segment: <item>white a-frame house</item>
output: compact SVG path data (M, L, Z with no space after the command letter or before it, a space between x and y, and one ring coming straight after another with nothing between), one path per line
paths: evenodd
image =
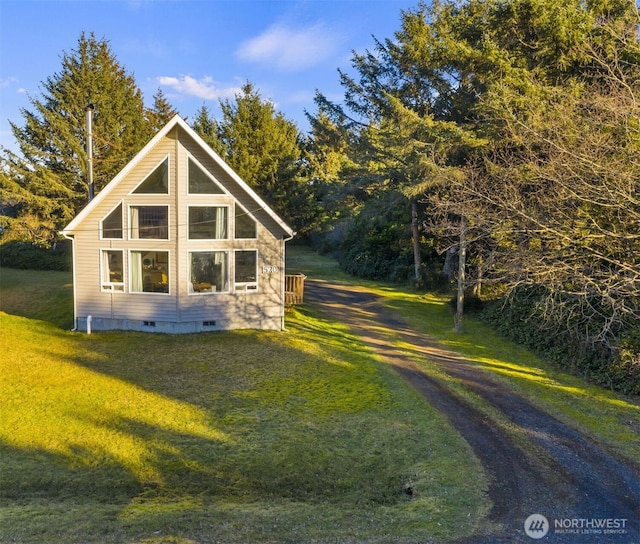
M103 330L118 329L178 333L241 328L281 329L284 325L285 242L295 234L277 215L179 116L175 116L69 224L61 233L73 241L73 267L75 323L78 330Z

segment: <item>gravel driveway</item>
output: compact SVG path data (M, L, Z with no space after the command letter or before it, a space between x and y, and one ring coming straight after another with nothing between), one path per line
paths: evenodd
M484 467L490 481L488 493L493 506L485 526L488 534L479 534L461 542L473 544L549 542L563 544L617 543L640 544L640 476L637 469L617 459L579 432L538 408L473 364L412 329L401 317L383 306L378 296L362 288L307 279L305 300L345 324L425 397L429 403L443 413L454 427L469 444ZM481 398L511 424L508 433L461 397L422 371L415 357L426 359L462 382L466 388ZM400 349L393 345L399 339L407 346Z

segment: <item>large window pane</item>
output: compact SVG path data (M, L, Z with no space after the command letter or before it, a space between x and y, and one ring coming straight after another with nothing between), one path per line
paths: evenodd
M124 279L123 256L123 250L102 250L102 289L110 291L124 291Z
M131 292L144 292L169 293L168 263L168 252L162 251L131 251L130 256Z
M257 250L239 250L235 252L235 285L245 285L249 288L255 288L257 281Z
M132 192L135 194L168 194L168 157Z
M218 184L208 175L191 159L188 160L188 192L191 194L224 194L224 192Z
M190 272L189 293L207 293L224 292L228 291L228 253L225 251L210 251L206 252L190 252Z
M102 237L106 239L123 239L123 227L122 204L120 204L110 212L102 221Z
M168 206L131 206L130 229L131 232L130 237L133 239L168 239Z
M257 237L256 228L256 223L254 220L246 211L236 204L235 207L235 238L240 239L254 239Z
M189 239L193 240L212 239L226 239L228 236L228 230L227 226L228 220L228 211L226 207L189 207Z

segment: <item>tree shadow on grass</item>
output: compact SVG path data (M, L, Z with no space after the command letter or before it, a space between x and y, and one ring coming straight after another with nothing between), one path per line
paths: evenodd
M107 481L126 482L121 492L126 496L150 489L199 494L250 497L271 496L344 500L352 488L367 487L358 497L370 500L389 495L388 486L402 487L402 475L391 473L381 486L359 482L348 475L354 464L365 462L382 470L381 461L354 447L353 451L322 451L326 441L338 448L346 419L384 406L385 383L371 377L375 373L368 365L358 366L367 353L341 346L342 340L316 322L301 317L299 333L315 340L298 344L292 333L245 331L174 336L133 333L102 333L89 336L64 332L42 323L30 328L16 348L27 358L8 365L13 401L0 439L15 450L8 462L18 463L19 452L28 453L45 473L48 463L65 467L52 485L34 477L29 485L13 484L12 496L33 487L25 496L46 495L56 487L62 495L91 498L93 485L110 489ZM376 417L360 419L357 443L368 440L367 433L375 436ZM113 486L114 498L120 495L119 484ZM84 490L81 481L93 481Z

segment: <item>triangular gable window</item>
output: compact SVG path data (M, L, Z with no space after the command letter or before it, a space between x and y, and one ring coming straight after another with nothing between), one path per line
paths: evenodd
M255 239L257 235L256 223L250 215L236 203L235 206L235 238L240 239Z
M191 159L188 160L188 189L190 194L224 194L224 190L206 173Z
M102 220L102 239L123 239L123 227L122 204L120 204L115 208Z
M135 194L168 194L168 157L132 192Z

